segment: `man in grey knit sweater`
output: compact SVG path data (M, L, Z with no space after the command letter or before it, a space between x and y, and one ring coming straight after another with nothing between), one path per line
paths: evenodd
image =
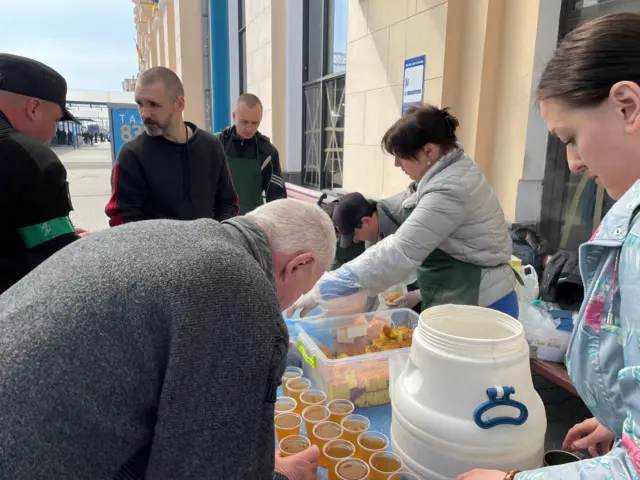
M297 480L316 478L317 447L287 459L275 455L273 426L274 404L288 344L287 330L279 312L312 287L331 262L335 252L334 228L330 220L319 207L290 199L267 203L248 215L217 224L214 220L138 222L95 234L62 249L0 297L0 478L13 480L58 479L89 480L126 479L171 480L287 478Z

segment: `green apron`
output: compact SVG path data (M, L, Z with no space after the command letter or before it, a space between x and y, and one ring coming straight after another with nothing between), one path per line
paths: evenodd
M421 309L424 310L430 307L443 304L478 305L482 267L461 261L437 248L423 261L417 271L417 286L421 293ZM381 209L399 226L412 212L413 208L404 210L404 217L401 222L391 214L389 208L381 201Z
M258 146L256 141L256 158L245 158L226 156L234 186L239 199L239 215L243 215L253 210L263 204L263 197L262 174L258 151Z

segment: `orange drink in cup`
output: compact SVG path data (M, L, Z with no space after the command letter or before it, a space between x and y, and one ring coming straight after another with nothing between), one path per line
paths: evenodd
M352 457L355 453L355 446L349 441L342 439L335 439L327 442L322 449L322 455L326 460L327 465L326 466L328 474L328 480L338 480L338 478L335 470L338 462L343 459Z
M281 457L287 457L301 452L311 447L309 440L305 436L299 435L292 435L285 438L279 442L279 448L281 452Z
M362 460L355 458L347 458L338 462L335 469L337 480L363 480L368 478L370 471L368 464Z
M336 423L328 421L322 421L315 425L312 432L312 436L320 451L319 464L323 467L327 468L327 460L323 453L323 449L326 443L332 440L339 439L343 431L342 427Z
M316 405L324 405L326 401L327 397L325 393L321 390L317 389L310 389L305 391L300 394L300 401L302 404L302 410L309 406Z
M329 416L329 411L326 406L322 405L313 405L308 407L303 410L302 417L305 423L307 436L309 439L312 445L316 445L317 443L313 435L313 429L318 423L323 422L328 420Z
M369 461L370 471L371 471L370 476L375 480L388 480L391 474L398 472L403 468L403 463L401 458L397 455L391 452L383 451L379 451L372 454Z
M277 398L274 409L275 415L282 413L286 413L293 412L297 406L297 402L293 398L281 396Z
M300 416L292 412L282 413L276 416L274 420L276 437L279 443L285 437L299 434L301 429L302 419Z
M367 431L370 427L370 423L367 417L355 414L352 414L345 417L341 420L341 425L343 428L343 438L349 441L357 448L357 439L360 434Z
M352 414L355 408L354 404L349 400L340 399L336 399L329 402L327 405L331 413L330 420L336 423L340 424L342 419L346 416Z
M357 439L356 450L356 457L361 459L369 463L370 458L374 453L386 450L389 445L389 440L382 432L368 431L360 434Z
M286 388L289 393L289 397L294 399L298 403L294 411L299 414L301 414L303 410L301 401L300 396L303 392L311 388L311 381L302 377L297 378L292 378L287 381Z
M297 367L293 367L291 366L286 368L282 376L282 388L283 396L291 396L287 389L286 384L288 380L296 378L301 378L303 374L302 368Z

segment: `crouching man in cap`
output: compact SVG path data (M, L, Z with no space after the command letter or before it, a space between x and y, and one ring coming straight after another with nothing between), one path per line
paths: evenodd
M280 312L290 306L302 293L309 290L331 264L336 252L333 222L319 207L289 198L264 204L247 215L219 223L210 218L192 221L153 220L128 224L92 235L63 249L0 297L0 403L2 426L0 430L0 477L10 479L125 479L316 480L318 447L284 459L274 454L274 407L288 346L288 333Z
M55 252L79 238L69 217L72 208L69 194L66 171L59 158L44 144L56 134L56 122L76 119L66 109L67 86L63 77L50 67L31 59L8 54L0 54L0 215L3 225L0 231L0 294L6 290Z

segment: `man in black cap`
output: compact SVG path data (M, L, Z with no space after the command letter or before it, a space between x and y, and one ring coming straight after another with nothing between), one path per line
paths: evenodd
M416 190L416 183L412 182L405 190L391 197L378 201L368 200L360 193L355 192L347 194L338 200L332 212L332 219L338 233L339 240L337 245L336 260L333 265L333 269L339 268L342 264L352 260L360 254L354 247L364 242L366 248L395 233L404 220L404 203ZM409 292L396 301L396 305L407 308L416 308L419 314L420 295L415 284L408 285Z
M50 67L31 59L9 54L0 54L0 160L0 217L4 225L0 231L0 293L5 291L53 253L79 238L69 217L72 208L69 193L66 170L55 154L44 144L55 135L57 121L77 121L66 109L67 84L62 76Z

